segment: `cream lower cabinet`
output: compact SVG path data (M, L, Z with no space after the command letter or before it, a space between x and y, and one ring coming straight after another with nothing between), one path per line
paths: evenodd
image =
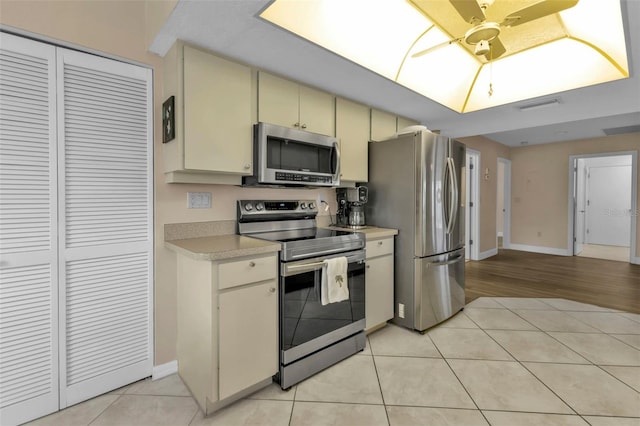
M365 287L366 302L365 306L366 324L366 332L372 331L383 325L394 316L394 237L388 237L379 239L366 241L366 258Z
M274 374L278 372L278 325L277 258L275 254L263 256L245 257L222 261L212 261L196 260L184 255L178 255L178 366L180 375L206 415L270 383Z

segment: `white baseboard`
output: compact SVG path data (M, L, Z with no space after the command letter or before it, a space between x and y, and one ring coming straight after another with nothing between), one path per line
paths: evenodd
M153 367L152 374L152 380L157 380L178 372L178 364L177 359L164 364L158 365Z
M632 258L630 263L640 265L640 257L635 257L633 258Z
M566 249L553 248L540 246L534 246L518 244L511 243L509 245L509 249L523 251L554 255L565 256L572 256L573 254Z
M498 250L499 249L496 248L492 249L479 253L478 260L483 260L492 256L494 256L498 254Z
M501 231L499 232L497 232L497 236L499 237L503 237L503 232Z

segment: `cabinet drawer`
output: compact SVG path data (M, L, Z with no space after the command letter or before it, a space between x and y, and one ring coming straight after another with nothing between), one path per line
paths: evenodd
M385 238L383 239L368 241L366 244L366 257L371 258L387 254L393 253L394 243L393 238Z
M276 256L268 256L270 257L248 258L244 258L240 260L220 264L218 272L218 288L223 289L237 286L276 278L277 274L277 267Z

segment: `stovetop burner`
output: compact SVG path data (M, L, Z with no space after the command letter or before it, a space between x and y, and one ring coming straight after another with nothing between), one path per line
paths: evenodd
M331 253L336 253L365 248L365 235L356 232L340 230L317 228L316 219L318 211L313 200L286 201L272 200L239 200L238 205L238 234L282 243L282 248L280 256L282 261L287 261L319 256Z

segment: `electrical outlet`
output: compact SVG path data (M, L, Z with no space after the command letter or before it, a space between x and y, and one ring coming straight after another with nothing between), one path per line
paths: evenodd
M405 318L405 305L401 303L399 303L398 306L398 316L401 318Z
M193 208L211 208L211 192L188 192L188 208L192 209Z

